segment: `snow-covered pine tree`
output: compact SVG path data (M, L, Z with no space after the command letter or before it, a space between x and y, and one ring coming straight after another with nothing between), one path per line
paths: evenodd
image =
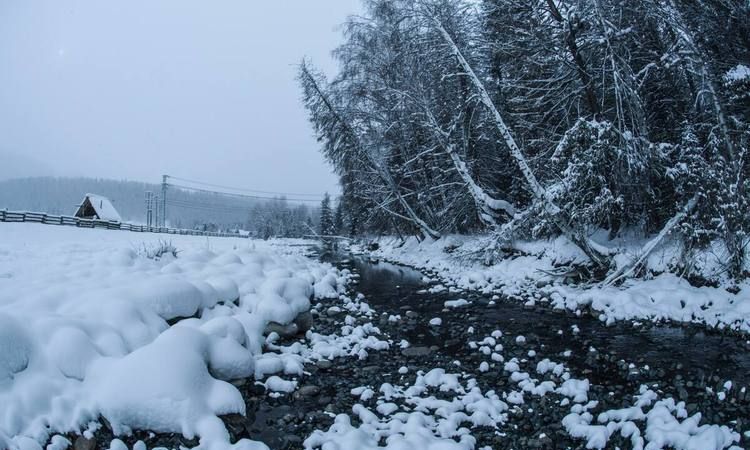
M335 235L334 215L331 206L330 194L325 193L323 200L321 202L320 210L319 233L322 237L329 237Z

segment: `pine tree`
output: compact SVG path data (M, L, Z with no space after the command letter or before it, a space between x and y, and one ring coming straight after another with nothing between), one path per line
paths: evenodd
M327 237L333 236L335 234L333 213L331 207L330 201L330 197L328 193L326 193L321 203L320 216L319 232L320 236L322 236L325 241Z
M344 223L344 219L343 202L340 198L335 209L333 221L333 230L335 235L339 235L344 234L345 225Z

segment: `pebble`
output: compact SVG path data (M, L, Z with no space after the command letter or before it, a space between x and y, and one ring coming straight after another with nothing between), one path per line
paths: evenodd
M429 355L432 351L429 347L417 346L415 347L409 347L401 350L401 355L408 357L416 357Z
M331 317L334 317L342 313L343 311L341 308L334 306L332 307L331 307L326 310L326 314Z
M323 359L316 362L316 366L320 369L323 370L327 370L331 368L333 364L330 360Z
M88 439L83 436L79 436L79 437L75 439L74 446L74 450L96 450L96 443L95 439Z
M320 391L319 387L315 385L307 385L300 387L294 394L295 399L307 398L312 397L318 395Z

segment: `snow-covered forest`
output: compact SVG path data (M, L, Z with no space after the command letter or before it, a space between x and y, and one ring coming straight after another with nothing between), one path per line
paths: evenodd
M678 249L667 268L687 278L706 278L690 261L701 251L715 254L721 276L736 279L747 277L750 189L748 151L750 128L750 6L745 0L706 1L516 0L442 0L404 1L367 0L364 15L350 18L343 26L346 41L334 51L341 69L330 81L309 61L303 62L298 73L305 103L326 157L336 169L343 188L344 232L437 238L450 233L489 233L492 237L483 257L489 263L517 250L515 241L564 236L587 256L595 277L613 282L636 273L651 251L668 240Z

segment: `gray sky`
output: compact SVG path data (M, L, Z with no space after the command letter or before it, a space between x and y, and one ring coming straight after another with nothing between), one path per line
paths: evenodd
M162 173L220 184L274 191L318 193L338 190L335 177L321 156L299 99L300 93L295 81L295 65L305 54L330 75L336 68L329 52L342 40L338 25L350 14L359 12L359 0L225 0L220 2L192 0L2 0L0 8L0 177L48 174L79 175L158 182Z

